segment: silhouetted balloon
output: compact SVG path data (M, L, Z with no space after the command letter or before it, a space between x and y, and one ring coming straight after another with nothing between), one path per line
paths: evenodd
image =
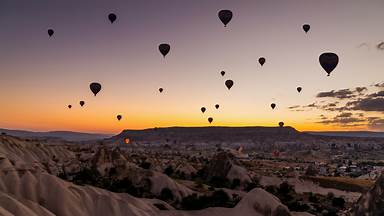
M209 123L212 123L213 119L212 117L209 117L208 120Z
M217 110L219 108L219 104L216 104L215 107Z
M319 60L320 64L327 73L329 77L330 75L330 74L336 67L338 65L339 59L338 55L334 53L324 53L319 56Z
M233 15L232 11L228 10L220 10L218 13L219 18L224 25L226 28L226 26L231 20L233 16Z
M279 122L279 126L282 127L284 126L284 122Z
M226 79L225 84L228 89L229 90L230 90L234 83L232 80L227 80Z
M116 14L112 13L111 12L108 16L109 21L112 23L114 23L115 22L117 18Z
M84 101L80 101L80 103L79 104L83 107L85 103Z
M304 24L302 27L306 34L310 29L310 25L308 24Z
M90 84L90 89L93 93L95 97L100 91L102 87L100 83L99 83L94 82Z
M121 115L117 115L118 122L119 121L123 118L122 117Z
M265 64L266 60L264 57L260 57L258 61L261 66L263 66Z
M163 88L159 88L159 92L162 93L163 92Z
M160 52L163 56L165 59L165 56L169 53L170 49L170 45L168 44L162 43L164 44L160 44L159 47L158 46Z
M72 107L72 105L68 105L68 108L71 109Z
M202 106L201 111L203 114L206 110L206 108L204 107L203 108Z
M225 71L222 71L220 72L223 77L225 75Z
M54 32L54 30L52 29L48 29L48 34L50 37L53 36Z
M302 87L297 87L297 91L300 93L302 89Z
M277 104L273 103L270 105L273 110L276 106L276 105Z

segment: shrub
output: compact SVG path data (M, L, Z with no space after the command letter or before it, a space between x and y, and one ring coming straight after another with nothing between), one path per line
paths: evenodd
M164 201L170 201L174 199L174 196L172 191L168 188L163 188L161 191L160 195L160 199Z
M168 166L164 171L165 174L169 176L171 176L172 175L174 171L172 167L173 166Z
M332 204L334 207L343 208L345 203L345 200L341 197L334 197L332 200Z

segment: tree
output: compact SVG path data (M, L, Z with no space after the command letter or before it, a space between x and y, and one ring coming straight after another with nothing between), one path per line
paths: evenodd
M174 199L174 197L173 192L168 188L166 187L162 189L160 195L160 199L164 201L170 201Z

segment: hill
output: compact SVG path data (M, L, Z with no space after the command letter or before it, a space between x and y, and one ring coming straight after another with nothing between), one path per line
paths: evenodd
M23 138L57 138L69 141L84 141L93 140L104 139L112 136L113 135L109 134L85 133L68 131L60 131L38 132L28 131L22 130L18 130L0 129L0 133L4 133L8 135L15 136Z

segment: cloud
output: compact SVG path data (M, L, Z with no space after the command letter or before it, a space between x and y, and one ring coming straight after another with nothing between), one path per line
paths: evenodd
M384 98L380 98L368 96L368 97L354 101L349 102L345 105L351 110L370 111L384 112Z
M318 98L322 98L327 97L341 99L347 99L357 97L357 96L362 94L363 92L367 90L367 88L365 87L358 87L354 89L348 89L334 90L326 92L322 92L318 93L316 97Z
M365 122L366 120L363 118L359 117L355 117L354 118L353 113L347 112L334 116L333 118L325 118L325 116L322 116L321 118L322 120L317 123L326 124L335 124L345 126L353 126L362 125L361 123Z
M377 130L384 130L384 120L383 118L375 117L371 117L373 118L369 118L368 128L370 129Z
M384 42L380 42L380 43L376 45L376 48L380 50L384 50Z
M378 83L373 86L380 88L384 88L384 82L380 83Z

